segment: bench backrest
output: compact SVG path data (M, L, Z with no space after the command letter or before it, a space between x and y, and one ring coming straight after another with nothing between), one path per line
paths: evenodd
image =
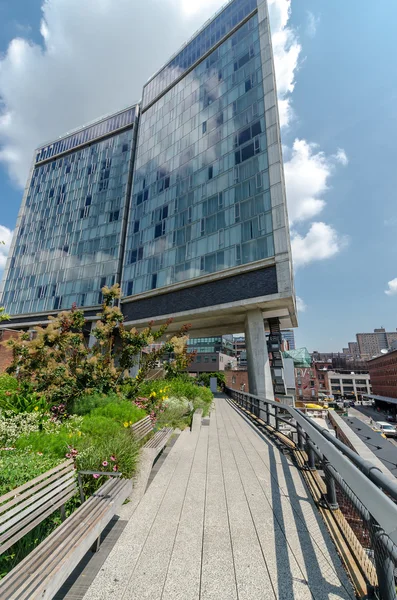
M149 415L131 426L131 429L135 438L138 440L142 440L143 439L152 432L153 428L153 424Z
M25 484L0 497L0 555L45 519L63 505L77 493L77 486L73 460L68 460Z

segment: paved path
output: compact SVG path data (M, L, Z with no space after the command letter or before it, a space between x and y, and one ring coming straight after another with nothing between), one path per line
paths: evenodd
M227 600L354 599L354 595L336 552L298 471L273 443L262 439L225 398L218 398L210 417L192 432L186 430L179 437L83 600L106 600L110 598L121 600Z

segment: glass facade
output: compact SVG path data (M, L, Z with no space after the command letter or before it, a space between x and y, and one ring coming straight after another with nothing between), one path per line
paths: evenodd
M126 217L126 206L130 185L135 135L133 125L134 108L101 122L72 136L76 143L85 145L63 156L59 156L38 164L34 167L24 203L19 215L16 241L3 289L2 302L12 314L24 314L71 307L74 302L79 306L94 306L101 302L101 287L114 283L120 274L123 231ZM102 136L109 134L106 138L96 141L92 137L93 133ZM122 131L110 134L116 128ZM57 152L64 151L60 145ZM64 139L56 143L63 145ZM56 148L55 144L46 148Z
M257 9L257 0L234 0L234 2L229 3L220 13L189 42L185 46L175 57L170 60L168 64L152 77L150 81L145 85L142 104L144 108L156 98L177 79L192 66L252 12Z
M192 70L141 114L122 286L125 295L136 294L273 256L274 249L264 112L264 97L259 39L258 16L254 14ZM257 3L235 1L228 6L230 13L244 19ZM212 28L224 11L198 35L211 40ZM153 86L161 72L146 87ZM183 52L196 44L193 39ZM160 87L153 92L155 97L163 84L159 83ZM228 28L235 25L234 16Z
M204 353L213 353L220 352L231 356L234 354L233 349L233 344L230 340L225 337L219 336L214 337L194 338L188 339L188 350L191 352L195 351L199 354Z

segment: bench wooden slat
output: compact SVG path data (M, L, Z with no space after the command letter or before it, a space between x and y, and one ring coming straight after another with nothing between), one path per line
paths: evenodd
M60 526L31 553L8 574L5 578L0 581L0 593L9 592L9 587L13 585L13 581L16 580L18 585L22 585L23 581L33 572L37 570L42 562L44 563L51 555L53 556L62 541L68 534L68 532L73 530L73 525L77 526L89 519L90 515L95 513L96 506L103 502L102 498L91 497ZM110 482L106 482L103 487L108 488Z
M54 538L53 534L28 556L29 561L25 560L20 563L22 574L28 572L28 577L25 576L22 585L18 579L14 580L12 585L7 587L7 599L12 600L26 600L32 598L40 598L44 600L50 600L90 548L111 519L118 508L130 494L132 489L130 480L115 480L107 490L107 495L88 500L84 505L73 514L70 519L82 510L85 505L96 503L96 508L94 512L89 512L80 523L66 526L67 521L57 529L67 530L62 540ZM48 546L47 558L43 558L43 552L36 553L42 545ZM0 583L0 592L3 593L2 581ZM35 554L41 554L40 557L31 556Z
M157 432L156 433L145 445L145 447L150 448L162 447L160 446L167 441L173 430L169 428L165 428Z
M18 514L7 521L0 526L0 534L2 534L15 524L20 524L29 520L29 515L33 514L38 511L46 505L52 503L52 499L67 493L66 491L71 485L77 490L77 484L72 474L72 477L70 476L54 489L49 490L44 498L35 499L28 507L24 509ZM0 535L0 545L4 537L4 535Z
M153 425L150 416L146 416L146 417L142 419L130 427L135 437L139 440L143 439L147 435L153 430Z
M62 484L67 481L75 480L75 476L73 471L68 471L67 473L58 479L52 482L47 486L42 489L38 492L34 494L34 498L30 497L23 501L23 495L18 498L14 500L20 500L22 501L15 506L15 501L14 504L14 508L12 508L0 517L0 525L5 522L9 520L12 516L17 514L21 512L24 508L33 506L33 502L41 498L45 501L44 497L54 489L58 488L61 489ZM0 534L3 530L3 527L0 527Z
M69 459L61 464L46 472L36 477L36 478L9 492L0 497L0 504L11 498L13 498L17 495L38 483L44 479L45 479L54 473L56 473L61 470L62 470L68 466L74 469L73 460Z
M33 529L38 525L46 518L51 515L55 511L76 495L76 490L73 486L69 491L68 495L63 495L58 502L54 503L49 509L44 512L40 512L39 516L35 520L30 522L25 528L19 530L18 534L9 539L0 545L0 552L2 553L9 549L10 547Z

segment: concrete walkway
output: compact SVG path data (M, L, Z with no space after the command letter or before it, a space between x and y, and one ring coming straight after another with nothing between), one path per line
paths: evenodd
M218 398L209 419L205 419L193 432L185 431L179 437L85 596L83 600L106 600L110 598L121 600L198 600L329 599L355 599L354 593L331 541L302 480L300 473L272 442L262 438L224 398Z

